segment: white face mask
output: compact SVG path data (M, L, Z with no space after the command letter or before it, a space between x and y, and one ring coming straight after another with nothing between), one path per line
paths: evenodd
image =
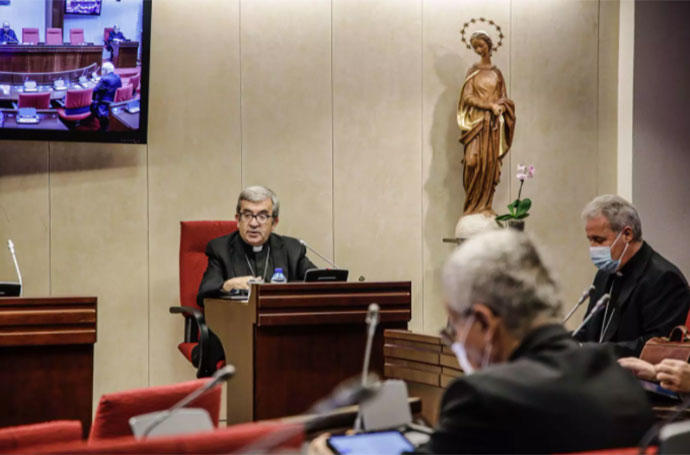
M456 341L452 343L451 348L455 355L461 368L466 376L475 372L476 370L469 360L465 345L470 330L472 325L475 321L475 317L473 313L468 319L463 328L464 332L462 335L462 341ZM490 356L492 351L492 346L490 343L486 350L485 350L480 368L486 367L489 363Z

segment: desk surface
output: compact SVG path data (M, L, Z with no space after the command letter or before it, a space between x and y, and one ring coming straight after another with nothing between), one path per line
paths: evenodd
M17 123L16 120L17 110L11 109L0 109L3 116L3 120L0 127L5 128L37 130L68 130L68 128L63 124L58 115L56 110L51 109L47 110L36 110L40 120L38 123Z

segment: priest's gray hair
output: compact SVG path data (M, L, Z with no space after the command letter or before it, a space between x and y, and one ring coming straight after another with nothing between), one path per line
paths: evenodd
M238 198L236 212L239 214L241 207L241 201L260 202L270 198L272 202L273 209L272 210L272 216L275 218L279 216L280 203L276 194L269 188L257 185L255 186L250 186L243 189Z
M523 233L510 229L502 229L479 234L471 238L456 249L446 263L443 270L443 281L445 296L450 309L457 313L461 314L470 308L473 304L482 303L503 319L507 329L516 337L521 338L531 329L534 319L539 316L556 317L561 311L561 305L558 286L541 259L539 254L531 240Z
M596 197L586 205L582 212L582 217L585 221L600 216L604 216L608 221L612 231L617 233L622 231L626 226L630 226L633 234L633 241L640 241L642 238L642 231L641 222L639 214L633 205L625 199L617 195L605 194Z

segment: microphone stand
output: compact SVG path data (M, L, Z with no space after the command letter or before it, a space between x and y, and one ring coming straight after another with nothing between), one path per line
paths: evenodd
M368 372L370 363L370 357L373 339L379 320L379 314L380 308L378 304L374 303L369 305L366 320L368 327L364 358L362 371L361 382L362 388L367 385ZM359 409L354 425L354 431L362 431L362 418L361 409Z
M16 257L14 244L12 240L8 238L8 248L11 254L13 261L16 273L18 277L20 289L19 296L21 297L23 294L23 283L21 274Z
M228 364L223 368L216 371L210 380L206 382L203 386L195 390L186 396L170 408L162 412L151 422L149 424L142 433L141 439L147 438L150 433L158 426L170 417L176 411L186 406L204 393L211 389L221 382L225 381L235 374L235 367Z
M335 269L339 269L339 267L332 261L328 259L322 255L317 251L308 245L305 241L300 239L299 242L306 248L310 251L317 255L320 258L330 265Z
M591 319L594 315L606 305L610 299L610 294L606 293L598 300L592 310L578 327L572 334L571 336L574 337L578 334Z
M565 324L572 316L575 312L584 302L590 298L591 292L595 289L595 285L590 285L583 293L575 305L568 313L562 321L562 324Z

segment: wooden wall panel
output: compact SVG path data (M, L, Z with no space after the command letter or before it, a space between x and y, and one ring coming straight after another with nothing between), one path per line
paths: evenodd
M146 147L137 145L52 143L51 147L50 166L51 242L51 278L53 295L89 295L98 297L98 331L94 354L94 398L98 399L103 393L148 385L148 342L149 336L148 303Z
M331 53L331 6L328 0L293 0L285 2L266 0L242 1L242 81L243 185L263 184L273 189L281 200L281 217L277 232L301 238L326 257L332 257L332 152ZM319 264L326 266L311 254L311 259Z
M335 255L339 265L350 268L351 280L363 276L369 281L411 280L413 296L411 328L422 329L421 274L421 127L421 3L417 1L360 1L340 0L334 2L333 19L333 53L334 145L333 149L334 177L334 219Z

